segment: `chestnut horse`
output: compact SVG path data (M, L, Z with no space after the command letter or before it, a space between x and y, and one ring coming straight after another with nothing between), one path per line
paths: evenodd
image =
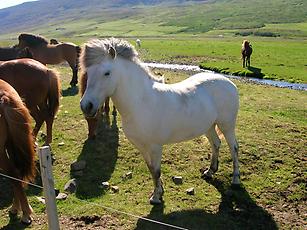
M0 160L0 171L7 174L7 175L27 182L33 180L35 176L35 161L34 140L31 132L30 115L28 109L26 108L18 94L13 87L4 81L0 80ZM30 224L32 220L31 217L32 209L23 190L23 183L17 180L13 182L13 204L10 210L11 213L16 215L20 209L23 213L21 220L22 223L26 224Z
M65 61L69 64L72 70L73 74L72 79L70 83L71 86L75 86L78 82L77 74L78 72L78 60L80 52L80 47L72 43L66 43L62 42L58 44L52 45L54 44L48 44L48 41L44 37L36 35L31 34L27 34L23 33L25 34L20 34L18 38L19 42L18 47L21 48L29 47L29 49L33 56L33 59L37 60L44 64L59 64Z
M243 63L242 64L244 69L245 67L246 66L250 67L250 57L252 53L252 46L249 41L245 40L244 40L242 44L241 55L242 53L242 59Z
M11 47L6 47L0 48L0 61L6 61L15 59L20 58L33 58L33 57L31 53L27 47L22 49L20 49L15 46Z
M97 113L95 117L91 118L87 118L86 116L86 120L88 125L88 139L95 139L97 132L97 128L99 116L99 113ZM86 72L82 72L81 75L81 81L80 79L81 87L81 97L82 97L84 93L87 86L87 74ZM109 104L110 99L109 97L105 99L104 107L100 109L100 112L105 112L105 113L108 117L110 109ZM113 114L116 114L116 109L113 105Z
M46 122L47 136L45 143L47 145L52 142L52 127L54 119L59 106L60 92L60 83L58 74L44 65L37 61L32 59L19 59L15 60L0 63L0 79L1 79L12 85L19 94L25 101L25 103L36 123L33 132L35 138L43 123Z

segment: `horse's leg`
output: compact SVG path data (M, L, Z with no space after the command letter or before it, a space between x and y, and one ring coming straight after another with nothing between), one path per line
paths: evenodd
M203 173L202 177L208 178L212 178L214 173L218 170L218 162L219 150L221 143L221 142L215 129L215 125L213 125L209 130L206 135L206 136L208 139L211 146L212 151L210 168L208 169L204 172Z
M86 118L86 119L88 126L88 139L95 139L96 135L97 135L96 130L97 132L98 120L98 116L97 116L93 118Z
M150 199L150 204L161 204L164 191L162 183L160 176L161 176L161 164L162 150L162 146L160 145L152 145L147 148L144 148L142 151L143 156L150 171L153 179L154 186L154 190Z
M6 152L0 152L0 165L1 171L3 171L10 174L10 176L14 176L12 175L11 174L13 166L11 162L8 157ZM19 199L15 196L13 198L13 203L10 209L9 208L9 213L11 213L13 215L17 215L20 210L21 210L20 203Z
M250 66L250 56L248 56L247 59L247 64L249 68Z
M240 183L239 160L238 162L238 151L239 149L235 134L235 129L234 125L227 125L226 127L220 126L219 127L221 130L225 138L230 150L233 162L233 175L232 184L235 185L239 185Z
M73 74L72 79L71 78L70 84L72 87L77 85L78 81L78 76L77 78L78 70L78 65L75 63L69 63L70 66L72 70Z
M242 61L242 65L244 69L245 67L245 56L243 54Z
M49 145L52 141L52 129L54 120L54 116L53 116L49 114L46 116L48 116L45 121L46 123L46 127L47 137L45 141L44 146L49 146ZM48 113L47 111L44 112Z
M110 107L109 108L110 97L107 97L104 104L104 111L107 116L109 115Z
M18 198L23 214L21 220L21 222L27 225L31 224L32 220L31 215L33 212L32 208L31 207L28 202L27 198L23 189L22 184L21 182L14 182L13 185L14 201L15 199L17 200Z
M34 118L35 122L35 126L33 130L33 136L36 138L39 131L44 121L40 115L40 110L36 107L32 109L30 109L31 116Z

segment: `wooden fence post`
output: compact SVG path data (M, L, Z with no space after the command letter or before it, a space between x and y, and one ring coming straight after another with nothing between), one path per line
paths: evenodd
M53 230L59 230L59 222L58 218L57 211L55 196L54 183L52 169L52 160L49 146L45 146L40 148L39 149L39 155L40 163L41 175L43 186L44 193L45 197L46 207L48 222L48 229Z

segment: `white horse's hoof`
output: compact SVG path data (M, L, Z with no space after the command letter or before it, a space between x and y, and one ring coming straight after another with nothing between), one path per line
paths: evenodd
M156 198L153 197L153 195L150 199L150 204L153 205L158 205L162 203L162 201L160 199Z

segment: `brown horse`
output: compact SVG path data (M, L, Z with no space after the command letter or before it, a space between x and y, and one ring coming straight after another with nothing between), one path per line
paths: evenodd
M45 143L47 145L52 142L52 127L55 116L59 106L60 92L60 81L57 73L49 69L44 65L39 62L32 59L19 59L15 60L0 63L0 79L1 79L12 85L19 94L25 101L25 103L36 123L33 132L35 138L43 123L46 122L47 136Z
M15 89L7 83L1 80L0 81L0 160L0 171L6 173L10 176L25 181L33 181L35 174L35 161L34 140L31 132L30 115L28 111ZM19 181L13 181L13 204L10 210L11 213L16 215L20 209L23 213L21 220L23 224L30 224L32 220L31 215L33 211L28 201L23 189L23 183Z
M93 118L87 118L86 116L86 120L88 125L88 139L95 139L97 132L97 128L99 116L99 114L95 114L97 115ZM81 75L81 81L80 79L81 85L81 97L82 97L85 91L87 83L87 74L86 72L82 72ZM107 97L104 104L104 107L100 109L100 113L105 112L106 115L109 116L110 109L109 104L110 99L111 98ZM113 105L113 115L117 114L116 113L116 109Z
M27 47L22 49L18 49L20 48L13 46L15 47L6 47L0 48L0 61L6 61L15 59L20 58L33 58L33 56L29 49Z
M27 34L23 33L25 34L20 34L18 38L19 42L18 47L21 48L29 47L30 51L33 55L33 59L37 60L44 64L59 64L65 61L69 64L72 70L73 74L72 80L69 85L74 86L78 83L78 79L77 75L78 71L78 60L80 52L80 47L72 43L64 43L62 42L58 44L53 45L48 43L48 42L44 37L36 35L31 34Z
M245 40L244 40L242 44L241 55L242 53L242 59L243 63L242 64L244 69L245 67L246 66L250 67L250 57L252 53L252 46L249 41Z

